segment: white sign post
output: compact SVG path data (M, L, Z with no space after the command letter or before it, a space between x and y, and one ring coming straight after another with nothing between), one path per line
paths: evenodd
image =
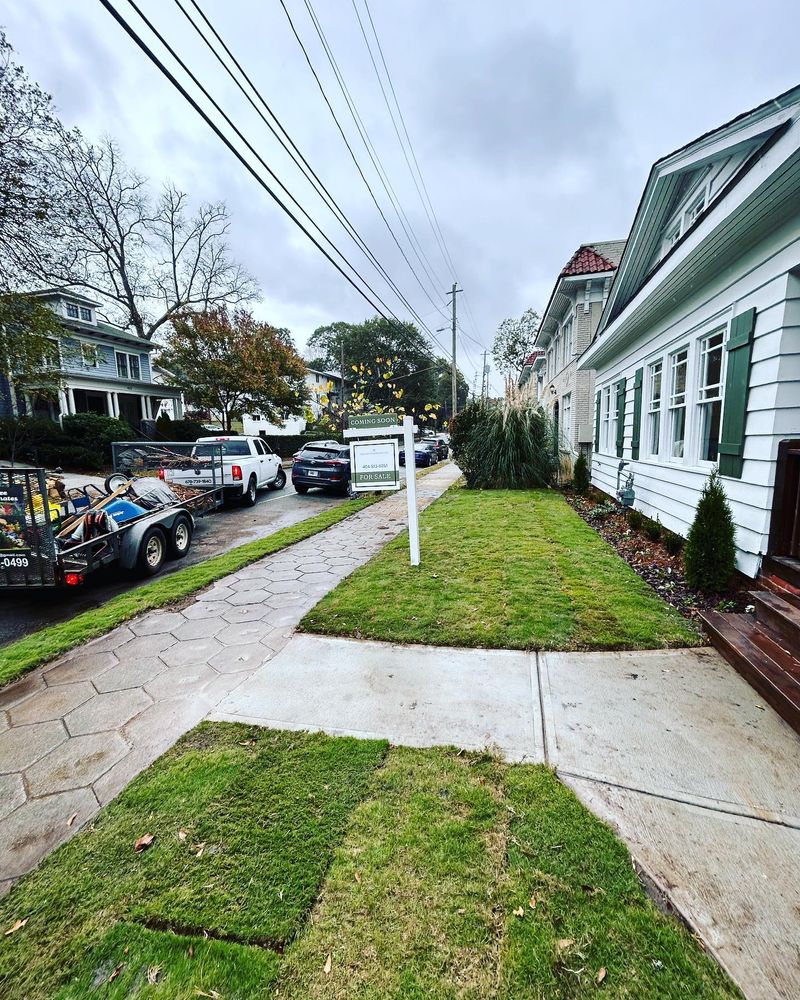
M409 534L410 562L412 566L418 566L420 562L420 552L418 514L416 492L416 462L414 437L415 429L413 418L406 415L403 419L403 430L405 459Z
M410 556L411 566L420 565L420 554L418 516L416 496L416 461L414 436L417 429L411 416L403 417L402 426L398 425L395 414L364 414L350 416L350 426L344 432L344 437L351 440L351 480L353 491L396 490L400 486L397 440L352 440L353 439L403 434L405 457Z

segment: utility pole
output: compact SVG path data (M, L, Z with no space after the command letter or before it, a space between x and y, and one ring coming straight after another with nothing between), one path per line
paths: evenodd
M487 353L486 349L483 353L483 363L481 387L481 399L484 400L488 394L488 381L487 377L488 371L486 361L488 351Z
M457 411L457 374L456 351L457 321L457 312L456 299L459 292L464 291L457 288L457 283L453 283L451 291L447 295L452 295L452 349L451 372L451 418L455 418Z

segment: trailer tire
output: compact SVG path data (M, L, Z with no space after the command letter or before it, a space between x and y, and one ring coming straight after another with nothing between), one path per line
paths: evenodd
M192 525L188 516L184 514L177 516L170 530L169 541L169 556L173 559L179 559L186 556L191 545L192 535Z
M252 507L256 504L257 498L257 480L254 474L250 476L246 490L244 490L241 496L241 502L243 507Z
M160 527L154 526L145 531L139 546L136 565L136 570L140 576L154 576L160 571L166 558L167 544L164 533Z
M118 472L111 475L106 478L104 484L106 492L110 494L127 483L130 477L122 472Z

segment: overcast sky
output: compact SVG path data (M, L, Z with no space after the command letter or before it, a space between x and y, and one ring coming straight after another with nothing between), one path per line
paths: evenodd
M420 166L467 302L460 296L462 368L471 382L481 344L489 347L498 322L529 307L543 309L559 270L580 243L626 237L649 167L656 158L797 83L797 0L616 1L562 4L512 0L371 0L370 8ZM316 325L340 319L358 321L373 311L280 211L96 0L28 0L6 7L0 17L23 65L54 97L62 120L95 138L107 132L119 141L130 163L159 183L169 178L198 200L226 200L233 217L231 243L235 254L256 276L264 292L257 314L292 330L301 348ZM412 252L349 117L303 0L284 0L376 195L433 303L408 268L358 174L292 33L279 0L203 0L201 6L373 252L433 332L446 324L444 293L452 281L406 166L350 0L312 0L349 90L434 275L435 287ZM272 168L400 317L411 317L350 242L193 32L172 0L139 0L141 7L185 58ZM113 0L120 12L139 25L126 0Z

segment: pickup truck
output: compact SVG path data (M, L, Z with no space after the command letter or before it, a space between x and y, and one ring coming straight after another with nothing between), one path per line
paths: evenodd
M204 468L218 461L220 447L222 451L222 486L226 500L237 499L245 506L253 506L256 502L258 489L265 487L275 490L284 488L287 478L280 459L261 438L246 436L215 436L198 439L189 459L190 467L179 469L164 469L164 479L169 482L195 487L220 485L218 468L215 476L211 468Z

